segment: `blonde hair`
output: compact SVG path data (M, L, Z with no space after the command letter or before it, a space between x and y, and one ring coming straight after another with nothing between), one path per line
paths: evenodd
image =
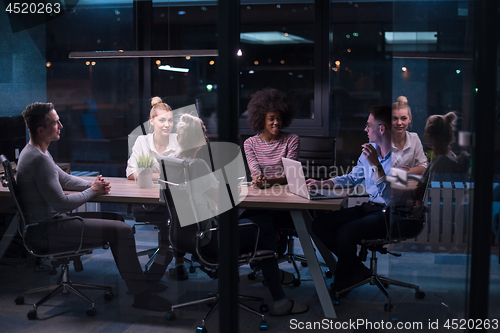
M441 144L446 146L454 142L454 134L457 116L454 112L450 112L444 115L433 115L428 118L425 128L425 136L429 139L434 141L433 143Z
M411 109L409 105L408 104L408 99L404 96L399 96L396 101L396 102L392 104L392 108L393 112L395 110L407 109L408 111L408 115L411 122L412 117L411 113Z
M205 144L205 134L206 130L202 120L200 118L193 116L189 114L183 114L180 119L177 125L177 140L182 151L184 151L199 147Z
M150 116L149 120L154 118L158 115L159 111L163 111L172 112L172 108L167 104L162 102L161 98L157 96L156 96L151 99L151 105L152 107L150 112Z

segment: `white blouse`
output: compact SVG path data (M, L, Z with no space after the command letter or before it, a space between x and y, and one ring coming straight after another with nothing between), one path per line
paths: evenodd
M405 145L401 151L392 144L392 167L398 167L406 165L410 168L418 166L422 166L427 168L428 162L424 152L422 144L417 133L407 131Z
M160 173L160 167L156 157L160 155L164 156L168 156L173 155L179 152L180 148L177 139L177 134L173 133L169 133L169 143L164 152L160 154L156 149L154 143L153 137L153 133L150 134L138 136L136 140L132 149L132 153L127 162L126 175L127 177L137 171L137 158L142 155L149 155L153 157L154 159L153 173Z

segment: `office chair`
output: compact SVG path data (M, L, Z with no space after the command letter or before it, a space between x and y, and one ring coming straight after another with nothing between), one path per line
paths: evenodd
M356 288L365 284L376 285L386 298L387 302L384 306L385 311L390 312L393 307L391 303L391 298L386 289L389 285L395 285L407 288L415 289L415 297L422 300L426 294L420 290L419 286L392 279L379 275L377 271L377 252L381 254L389 254L398 257L402 254L391 252L386 248L387 245L399 243L404 240L416 238L424 229L426 222L426 213L429 211L425 205L425 200L430 177L426 179L420 180L410 197L414 199L414 203L413 207L408 207L405 201L389 206L384 207L383 212L385 217L386 233L386 237L379 239L364 239L359 242L361 248L358 256L362 261L366 261L368 252L371 251L370 267L371 271L371 276L356 284L334 293L335 302L338 306L338 301L342 295ZM397 181L390 176L386 176L387 180L393 184ZM406 179L404 186L407 186Z
M218 228L214 220L215 226L210 228L202 222L181 226L179 215L183 221L199 221L194 202L190 190L190 179L189 165L187 161L171 157L158 156L162 171L162 177L159 181L163 184L161 194L170 211L169 236L172 247L181 252L191 253L197 262L201 264L200 269L213 278L217 277L218 258L210 256L204 252L201 244L202 240L209 233L218 233ZM176 319L175 310L180 308L198 304L210 304L210 309L197 329L198 333L207 333L205 324L219 305L219 292L207 297L172 306L171 310L164 315L166 319L172 321ZM262 318L259 326L261 330L267 329L267 324L263 313L269 310L262 298L240 295L239 307ZM257 241L260 227L253 223L246 223L238 227L252 227L256 229L257 238L253 251L248 253L241 253L238 257L238 265L250 264L259 260L275 257L276 255L273 251L265 250L257 250ZM260 302L259 312L244 304L240 301L255 301Z
M304 171L304 175L306 178L312 178L322 180L334 177L329 172L336 162L336 137L308 136L300 136L300 150L298 159L303 165Z
M37 319L37 311L38 307L59 293L73 293L92 305L85 313L89 316L96 316L95 302L76 288L106 290L104 297L107 301L113 299L112 287L106 286L82 283L74 283L70 280L69 273L69 263L73 261L75 272L79 272L83 270L83 266L81 260L81 256L91 254L93 249L98 247L86 248L82 248L84 223L83 219L78 216L74 216L59 219L58 221L63 221L67 219L77 219L81 221L82 225L82 230L81 239L79 244L72 244L66 248L62 248L52 251L47 248L43 248L30 244L29 237L29 231L31 227L50 223L50 219L42 222L27 224L22 209L22 204L19 200L19 192L13 170L10 163L4 155L0 155L0 161L4 168L4 174L1 178L3 187L8 187L16 207L17 212L15 218L18 223L18 230L22 238L24 246L31 255L42 258L48 258L51 262L52 267L48 274L56 276L58 267L62 267L57 284L35 288L24 291L21 295L16 298L15 303L20 306L25 303L24 297L26 294L44 291L51 291L47 295L33 305L33 309L28 312L27 317L30 319ZM109 248L109 244L104 244L102 248ZM96 214L87 214L89 217Z

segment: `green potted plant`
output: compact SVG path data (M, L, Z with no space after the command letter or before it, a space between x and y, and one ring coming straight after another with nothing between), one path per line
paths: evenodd
M152 168L154 164L154 158L149 155L140 155L136 160L138 168L137 175L137 183L140 188L150 188L152 185Z

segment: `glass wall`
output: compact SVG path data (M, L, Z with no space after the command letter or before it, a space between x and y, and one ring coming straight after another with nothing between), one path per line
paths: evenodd
M496 100L494 113L494 129L495 133L493 146L494 150L494 160L493 165L494 169L492 207L492 230L491 243L490 269L489 300L488 304L489 312L489 318L498 318L500 315L500 161L499 157L500 147L500 62L497 62L496 71ZM497 49L497 59L500 54L498 50L500 50L500 39L497 38L496 44L491 47ZM497 15L500 11L500 4L497 3L498 7Z
M300 3L274 3L265 5L255 4L242 5L241 16L241 47L242 53L240 65L241 74L240 79L240 111L242 118L246 116L246 108L252 93L263 88L271 87L283 90L291 97L299 119L310 119L315 117L314 102L314 6L313 1L304 1Z
M199 57L191 56L186 57L158 58L152 58L152 95L161 97L174 109L188 105L195 104L200 115L207 127L208 133L213 136L217 134L217 84L216 71L218 64L216 56ZM152 43L151 50L217 50L217 1L205 1L199 5L193 2L173 1L153 1ZM188 71L178 72L160 69L165 65L183 69Z
M331 59L331 125L337 139L337 163L345 170L354 165L360 153L360 146L368 140L364 131L369 106L378 104L391 105L401 96L405 96L411 111L407 114L411 121L407 131L416 133L423 147L432 175L425 203L429 210L427 222L419 236L393 246L394 251L403 251L402 256L383 258L386 265L380 273L418 285L426 293L424 305L433 310L423 317L434 322L466 318L470 262L471 204L473 192L470 174L470 140L473 87L473 51L474 1L332 1L331 3L331 26L333 37ZM443 123L444 115L452 111L457 118L452 137L446 138L428 128L428 135L423 135L429 117L439 114L437 121L441 121L440 132L453 126ZM419 317L416 311L413 316L396 310L390 315L394 320L405 321ZM393 146L398 142L396 127L400 125L393 119ZM406 134L401 151L409 139ZM434 124L437 119L430 119L429 124ZM393 163L399 164L395 154Z
M127 137L131 130L136 127L138 118L134 113L137 93L134 83L134 59L102 59L98 58L78 59L69 59L69 52L128 50L134 49L133 18L132 1L125 1L110 6L105 3L101 5L85 4L78 6L58 19L49 22L45 25L47 52L47 100L55 105L63 125L61 140L51 145L51 152L56 160L71 162L73 170L99 171L109 176L124 176L124 164L128 156Z
M241 0L239 103L239 131L241 135L253 134L246 122L246 110L251 94L268 86L284 90L292 100L298 114L288 131L304 135L336 136L338 173L348 172L355 164L360 154L360 147L367 139L364 130L369 107L373 105L391 105L400 96L405 96L411 109L411 124L408 130L418 135L429 163L437 156L423 133L429 116L454 112L457 116L453 141L447 154L457 163L458 170L434 179L427 200L429 219L422 235L393 247L404 252L402 257L387 257L381 273L409 279L426 289L426 304L434 319L466 318L473 184L470 177L472 145L471 125L474 113L474 0L390 0L356 1L330 0L326 15L322 0L303 0L267 1ZM43 25L13 34L3 12L0 25L3 36L1 57L12 71L0 69L0 94L5 102L0 111L0 116L19 116L26 105L36 101L53 102L64 126L59 141L51 144L50 151L57 162L69 162L73 171L97 171L105 176L124 176L128 153L128 134L149 117L150 97L159 96L174 109L194 103L210 134L215 139L220 131L218 124L217 70L221 65L216 56L151 57L146 70L138 58L105 58L69 59L70 52L135 50L142 37L137 34L147 23L151 29L149 45L151 51L190 50L218 50L217 23L219 19L217 1L152 1L151 18L137 21L133 0L117 1L82 1L64 15ZM495 178L492 226L491 280L490 317L498 317L499 261L498 249L499 211L496 185L500 182ZM402 318L411 319L412 313L395 312ZM164 70L164 65L188 71ZM327 59L325 69L321 60L325 54ZM500 141L495 137L495 152Z

